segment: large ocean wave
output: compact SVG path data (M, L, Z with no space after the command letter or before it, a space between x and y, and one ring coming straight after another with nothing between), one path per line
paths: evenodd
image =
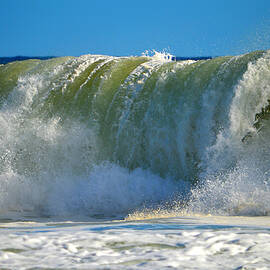
M172 57L157 53L153 56L131 57L115 57L99 55L86 55L79 57L65 57L46 60L28 60L0 65L0 210L2 214L20 213L32 215L107 215L126 214L136 209L178 201L186 211L221 214L269 215L270 211L269 172L269 145L268 100L270 96L270 51L256 51L245 55L220 57L203 60L173 61Z

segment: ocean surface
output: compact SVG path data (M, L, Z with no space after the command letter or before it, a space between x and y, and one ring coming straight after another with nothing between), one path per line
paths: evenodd
M270 269L270 101L270 51L255 51L244 55L200 58L176 58L164 53L145 54L139 57L118 57L99 55L85 55L78 57L50 57L43 59L1 59L0 70L0 269L169 269Z

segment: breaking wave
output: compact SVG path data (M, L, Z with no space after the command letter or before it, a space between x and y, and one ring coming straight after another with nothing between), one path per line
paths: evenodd
M21 213L25 215L90 215L125 215L136 209L158 205L178 200L184 205L185 211L228 215L269 215L269 185L269 146L268 98L270 100L270 51L257 51L245 55L220 57L206 60L173 61L172 55L157 53L153 56L146 54L140 57L115 57L99 55L86 55L79 57L65 57L46 60L26 60L0 66L0 209L1 214Z

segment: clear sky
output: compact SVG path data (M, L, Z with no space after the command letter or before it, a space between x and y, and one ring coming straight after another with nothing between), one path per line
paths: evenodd
M129 55L139 55L146 50L153 49L160 51L166 49L171 53L178 56L201 56L234 55L254 50L270 48L270 0L149 0L4 0L0 0L0 56L13 56L17 55L40 56L52 55L59 56L67 55L98 54L116 55L120 56Z

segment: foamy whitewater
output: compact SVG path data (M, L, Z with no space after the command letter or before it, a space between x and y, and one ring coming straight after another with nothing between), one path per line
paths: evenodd
M147 53L140 57L115 57L99 55L86 55L79 57L65 57L46 60L28 60L0 65L0 269L252 269L270 269L269 253L270 249L270 144L268 139L270 134L270 51L256 51L244 55L219 57L206 60L174 61L172 55L156 52L151 56Z

